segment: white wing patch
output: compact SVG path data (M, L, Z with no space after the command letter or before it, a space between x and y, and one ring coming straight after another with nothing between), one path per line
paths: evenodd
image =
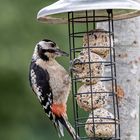
M45 106L42 107L45 109L49 108L47 107L50 106L50 102L47 102Z
M30 72L31 76L31 79L32 87L35 92L37 96L40 101L44 99L41 97L42 93L41 92L41 88L37 85L36 76L36 75L33 69L31 69L31 74Z

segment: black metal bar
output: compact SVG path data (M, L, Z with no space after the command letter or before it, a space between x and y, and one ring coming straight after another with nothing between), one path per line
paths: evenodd
M71 13L69 11L68 16L68 23L69 37L69 41L70 55L70 62L73 58L74 57L76 56L73 56L73 54L71 50L73 45L74 45L74 41L72 40L71 39L70 35L71 31L71 27L70 20L69 21ZM74 92L75 87L73 86L75 86L73 80L72 81L71 85L72 89L73 101L73 108L74 118L75 129L77 134L78 134L76 126L76 121L75 120L77 117L75 116L77 116L76 112L76 108L75 97L75 90ZM71 72L70 71L71 77L73 77L73 73Z
M96 129L95 131L95 126L94 123L95 125L94 118L94 112L93 107L94 109L93 104L93 100L92 87L92 81L91 83L92 79L91 70L91 66L89 62L89 66L90 78L90 88L91 94L91 98L92 112L91 110L92 115L93 127L93 134L95 138L95 133ZM86 11L86 24L87 36L88 44L87 45L89 46L89 38L88 34L89 30L88 23L88 11ZM90 63L91 61L90 48L88 47L88 59Z
M95 23L99 22L103 22L108 21L108 16L97 16L93 17L94 13L93 14L92 16L88 16L88 23L92 23L95 22ZM77 16L79 17L75 17L73 18L75 19L70 19L71 23L72 21L73 20L73 22L78 23L86 23L86 16ZM97 19L97 20L96 21L96 19Z
M102 77L96 76L97 77L90 76L92 77L88 76L90 77L87 76L85 77L84 78L101 78L105 80L103 81L106 81L111 80L111 81L115 80L115 77L104 77L106 76ZM73 80L77 80L75 81L79 80L84 79L82 78L81 78L77 77L79 78L74 77L74 78L71 79Z
M95 10L91 11L93 12L93 29L96 29L95 17L96 15L95 14Z
M111 48L109 47L111 46L102 47L104 46L90 46L88 47L80 47L73 49L71 49L71 51L75 51L79 50L81 52L82 49L87 50L85 49L92 48ZM111 47L112 49L115 47Z
M112 34L113 38L113 45L114 47L113 52L113 56L114 62L116 62L116 54L115 49L114 36L114 26L113 17L113 13L112 11L111 18L112 29L113 35ZM118 97L116 93L116 99L117 111L117 115L119 116L117 116L120 121L119 109L118 102ZM117 76L116 67L116 63L115 63L114 68L114 74L116 78ZM115 90L117 94L117 77L115 80ZM120 124L118 124L118 132L119 138L121 134L119 133L121 132L120 129Z
M108 63L113 65L114 64L117 62L105 61L92 61L94 62L90 61L92 62L80 62L80 64L88 64L99 63L108 64ZM78 64L79 64L79 63L78 62Z
M82 31L80 32L76 32L69 35L72 37L76 37L79 38L77 37L82 38L84 33L86 33L86 31ZM104 33L111 34L112 35L114 33L110 33L107 31L101 31ZM101 32L99 31L94 31L97 32Z
M74 20L74 12L72 12L72 33L76 32L75 31ZM76 113L75 111L76 117L77 118L79 118L78 110L78 106L75 100ZM77 82L75 81L73 81L75 89L74 87L74 94L76 94L77 90ZM74 50L75 48L75 38L72 38L73 46ZM77 130L77 134L80 135L80 132L78 127ZM76 57L76 53L74 51L73 55L74 53L74 59ZM77 124L76 123L76 125L77 125Z
M87 95L92 93L93 94L102 94L106 93L110 95L111 96L112 96L112 92L82 92L78 93L74 96L76 97L78 95L82 95L83 94Z
M94 16L96 14L93 14L93 16L88 16L88 18L94 19L95 18L106 18L107 21L108 17L109 16ZM76 16L78 17L75 16L74 18L70 18L70 22L71 21L74 19L86 19L86 16ZM94 9L93 11L95 11Z
M112 21L111 17L112 13L112 10L108 10L107 13L108 11L109 23L108 22L109 29L110 33L111 32L111 28L112 30L111 25ZM114 114L115 118L117 117L116 112L116 94L113 94L112 98L113 96L113 102L114 104L113 103ZM114 68L111 64L111 74L113 78L114 76ZM115 93L114 89L115 87L114 80L112 80L112 92ZM116 138L117 136L117 124L115 119L115 136ZM114 51L110 48L110 59L113 63L113 57L112 59L113 55L112 57L112 51ZM111 41L111 35L109 35L110 45L111 47L112 42Z

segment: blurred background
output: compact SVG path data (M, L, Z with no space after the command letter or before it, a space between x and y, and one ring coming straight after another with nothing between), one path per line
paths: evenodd
M0 9L0 46L0 140L54 140L58 139L58 137L53 126L45 114L39 103L37 99L31 90L29 86L28 76L29 66L31 58L34 48L35 44L42 39L46 38L54 40L63 50L68 52L68 45L67 36L68 34L67 29L67 25L49 25L40 23L36 20L36 16L38 11L45 6L56 1L50 0L26 0L22 1L16 0L1 0ZM73 98L69 97L68 110L69 118L73 125L73 115L71 107L72 99ZM68 70L69 58L59 58L59 62ZM60 140L70 140L70 138L65 130L65 137Z
M33 51L35 46L37 42L45 38L51 39L57 43L63 51L69 52L68 45L68 36L67 25L53 25L40 23L36 19L37 12L42 8L56 1L52 0L26 0L22 1L16 0L1 0L0 7L0 140L57 140L59 139L55 130L52 124L49 120L45 114L36 97L33 93L29 85L28 75L29 71L29 67ZM73 123L72 99L70 95L68 102L68 114L70 122ZM69 68L69 58L62 57L57 60L68 70ZM71 140L71 138L65 130L65 137L60 140ZM122 22L122 28L128 24ZM125 37L120 36L120 40L124 38Z

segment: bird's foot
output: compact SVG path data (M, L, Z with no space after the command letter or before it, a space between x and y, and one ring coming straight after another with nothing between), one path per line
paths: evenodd
M71 72L78 73L82 72L83 65L82 67L83 62L79 59L77 58L74 59L74 60L70 62L70 68L69 69Z

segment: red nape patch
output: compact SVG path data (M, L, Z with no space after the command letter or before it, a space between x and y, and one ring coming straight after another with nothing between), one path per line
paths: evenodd
M52 104L51 108L53 113L57 116L59 117L66 114L66 105L64 104Z

